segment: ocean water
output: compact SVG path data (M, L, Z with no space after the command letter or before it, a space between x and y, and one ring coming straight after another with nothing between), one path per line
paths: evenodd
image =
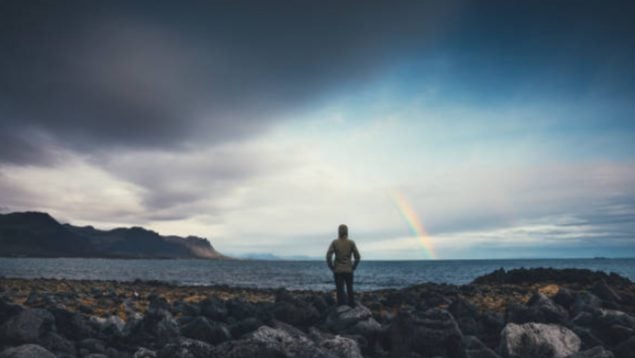
M177 260L86 259L82 258L0 258L0 276L18 278L54 278L131 281L136 279L147 280L157 280L180 285L225 285L258 288L275 288L284 287L291 290L329 290L333 288L332 275L323 261L246 261ZM635 281L635 259L521 259L517 260L445 260L423 261L362 261L355 273L355 285L358 290L371 290L387 288L399 288L426 282L461 284L469 283L475 278L499 268L507 269L544 267L561 268L580 268L617 273Z

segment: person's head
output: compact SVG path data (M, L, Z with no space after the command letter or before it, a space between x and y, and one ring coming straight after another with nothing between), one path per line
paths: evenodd
M348 229L346 225L345 224L341 224L338 228L338 238L347 238L348 236Z

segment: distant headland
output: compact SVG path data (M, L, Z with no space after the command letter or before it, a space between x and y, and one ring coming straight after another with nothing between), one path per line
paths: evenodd
M17 212L6 214L0 214L0 257L81 257L104 258L181 258L204 259L231 259L215 250L207 239L193 236L184 237L174 236L164 236L150 230L141 227L117 228L110 230L100 230L90 226L81 227L60 223L47 213L39 212Z

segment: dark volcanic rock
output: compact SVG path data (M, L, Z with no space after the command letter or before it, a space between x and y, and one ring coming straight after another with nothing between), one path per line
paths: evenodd
M50 311L55 318L57 330L64 336L74 340L79 340L93 336L96 334L94 327L90 325L88 319L81 314L77 312L74 313L63 309L54 307Z
M320 314L316 308L310 303L292 296L288 291L283 289L278 291L276 295L276 301L272 309L273 316L278 320L295 326L304 327L308 327L316 323L320 320Z
M567 357L568 358L615 358L612 352L607 350L600 346L597 346L590 349L576 353Z
M224 324L216 323L212 323L204 317L200 316L181 327L181 332L183 336L194 339L210 343L215 345L231 339L230 332Z
M258 319L254 317L250 317L239 321L232 324L228 327L233 338L239 338L245 334L252 332L264 324L263 322Z
M569 283L586 285L595 283L603 280L607 283L613 285L628 285L632 283L631 281L614 273L608 274L598 271L593 271L585 269L565 269L539 268L527 269L523 268L506 271L502 268L489 274L477 278L471 283L476 284L524 284L540 282Z
M177 339L180 334L179 328L177 323L174 319L169 311L161 309L159 310L149 310L143 318L130 328L130 332L127 338L133 342L139 344L143 344L148 347L153 348L159 348Z
M219 298L212 297L204 300L199 303L201 314L213 320L220 321L224 321L228 314L228 310L224 301L217 299Z
M40 342L42 346L59 356L76 356L76 351L74 343L54 332L47 332L41 337Z
M158 358L212 358L217 357L213 346L205 342L187 338L180 338L178 341L168 344L156 353Z
M489 348L482 342L476 337L472 336L464 336L462 343L465 348L465 358L500 358L500 356L493 350Z
M591 288L591 292L603 300L611 302L617 302L622 301L620 297L604 280L600 280Z
M614 354L616 358L632 358L634 354L635 350L635 336L634 336L629 339L623 342L616 347L613 351Z
M451 314L445 310L435 308L422 312L399 312L389 330L391 348L394 357L406 356L412 352L414 352L428 356L461 357L463 353L462 344L462 334L457 324Z
M569 289L564 287L560 287L557 294L553 297L554 302L562 306L568 310L572 303L573 304L575 297L573 291Z
M535 293L530 299L526 305L514 304L510 304L507 309L507 320L508 322L521 324L530 322L543 323L556 323L561 324L568 321L568 312L562 307L553 302L550 298L541 293Z
M553 324L529 323L520 325L512 323L508 323L501 333L501 341L499 350L504 357L515 358L531 358L535 357L558 358L564 358L579 351L580 347L580 340L575 333L564 327Z
M55 355L41 346L34 344L25 344L23 345L6 349L0 353L0 358L55 358Z
M573 316L574 316L582 312L593 312L599 309L602 305L602 301L598 297L587 291L582 291L575 294L573 303L570 308Z
M16 315L25 309L22 306L14 304L11 303L6 301L3 297L0 297L0 324L1 324L9 318Z
M9 318L0 326L0 335L4 341L15 344L28 343L38 343L40 336L44 333L51 330L55 320L53 315L48 311L44 309L31 309L29 308L22 311L16 315Z

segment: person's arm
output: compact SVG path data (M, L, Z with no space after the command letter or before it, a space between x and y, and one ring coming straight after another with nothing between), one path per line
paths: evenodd
M355 260L353 266L353 270L355 270L359 263L361 259L361 255L360 255L355 243L353 243L353 247L352 247Z
M332 257L334 253L334 248L333 243L331 243L326 254L326 261L328 266L330 270L334 270L333 261L332 262Z

